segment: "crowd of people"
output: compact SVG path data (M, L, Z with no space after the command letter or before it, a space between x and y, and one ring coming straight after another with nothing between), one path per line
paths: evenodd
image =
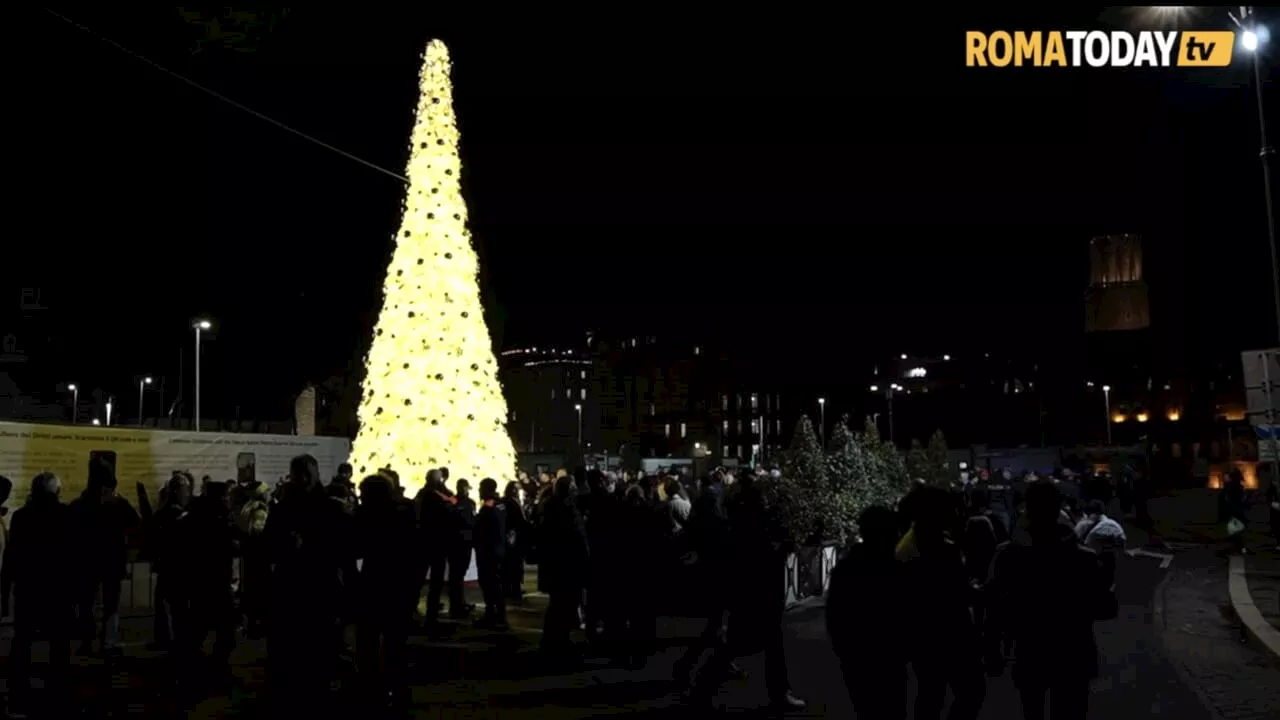
M948 687L953 698L948 718L966 720L977 717L985 699L987 675L1000 675L1010 658L1026 720L1041 720L1048 704L1053 720L1083 719L1087 711L1089 684L1098 672L1093 622L1113 618L1117 610L1113 582L1116 554L1125 548L1123 525L1105 515L1107 490L1100 482L1032 476L1015 481L1006 470L993 478L984 477L951 490L922 485L913 489L895 510L877 505L866 510L858 520L861 540L834 572L827 602L828 629L859 717L894 719L907 717L907 667L917 678L914 718L939 718Z
M196 679L230 681L229 658L241 634L267 638L269 695L292 713L322 704L345 667L365 700L381 705L406 700L408 637L416 631L438 638L445 616L499 632L507 631L507 604L524 602L525 562L537 565L537 589L548 596L541 645L547 666L572 667L590 654L632 669L642 668L655 649L656 617L670 607L663 590L675 586L694 599L705 629L677 662L674 674L693 705L707 706L723 680L744 674L735 659L762 650L766 657L765 683L774 706L787 711L806 707L791 691L782 636L783 591L779 571L792 544L779 513L759 487L770 473L719 468L695 482L689 475L604 472L584 469L520 476L501 489L491 477L479 481L475 500L468 479L450 483L448 468L430 470L420 491L409 497L396 472L387 468L356 483L347 464L326 485L314 457L294 457L288 477L273 485L250 479L220 482L175 471L153 504L145 486L137 485L137 509L119 493L113 468L92 462L86 490L68 504L60 502L61 480L50 472L34 477L26 504L13 513L0 571L5 616L12 612L15 634L10 662L11 706L19 713L29 696L31 643L42 636L52 645L49 683L64 682L72 653L120 654L119 605L131 548L150 560L154 575L155 647L171 655L180 697L196 698L211 688ZM1009 470L962 477L951 489L917 485L893 507L870 506L859 519L859 538L835 571L827 603L828 627L852 697L861 717L905 717L908 665L917 676L916 718L938 718L948 687L954 697L950 718L976 718L985 695L984 670L997 673L1011 657L1027 720L1043 717L1046 695L1056 718L1083 717L1096 662L1092 623L1115 614L1114 559L1125 543L1124 524L1106 514L1114 500L1141 520L1146 508L1124 499L1132 483L1102 475L1017 478ZM473 559L483 597L483 614L467 602L463 585ZM1223 517L1240 516L1236 492L1223 492ZM345 630L354 624L355 652L345 647ZM0 477L0 491L7 497L12 484ZM576 631L585 631L585 647L574 641ZM212 654L202 650L212 633Z
M572 667L590 653L634 669L644 665L654 648L661 576L674 572L716 578L705 587L714 594L703 648L716 648L699 678L697 699L708 699L715 683L735 671L732 654L743 650L747 632L735 643L724 641L729 607L735 605L737 617L772 617L770 683L778 703L803 706L790 692L780 652L782 593L761 554L785 552L768 510L748 479L726 504L722 493L730 474L720 470L696 485L687 476L608 473L583 469L532 478L524 474L500 491L494 478L480 480L476 500L466 478L450 484L447 467L430 471L420 492L408 497L396 472L387 468L356 483L347 464L324 484L314 457L294 457L288 477L273 485L253 480L219 482L177 471L165 482L154 505L144 485L137 486L137 509L121 494L111 465L93 461L85 490L68 504L61 501L62 479L45 472L33 478L27 502L12 515L1 570L5 616L13 616L14 638L10 662L10 709L19 715L30 698L32 642L50 641L49 697L60 697L58 684L66 681L74 643L78 654L120 655L120 596L132 550L150 561L154 576L155 648L171 655L178 696L193 700L230 680L230 657L242 633L267 639L269 695L292 713L324 702L335 680L352 670L363 698L382 705L406 700L407 637L418 630L435 637L443 631L442 617L471 621L476 608L467 603L462 587L473 557L485 605L475 624L498 632L507 630L506 603L523 601L526 560L537 562L537 588L548 596L541 646L548 664ZM345 630L355 626L354 658L346 654ZM688 684L696 655L684 667ZM585 648L572 638L585 629ZM203 652L212 634L212 654Z

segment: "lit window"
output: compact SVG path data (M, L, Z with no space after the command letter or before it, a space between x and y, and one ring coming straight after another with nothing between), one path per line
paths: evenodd
M695 346L694 349L694 355L697 356L701 354L701 350L700 346Z
M511 421L514 422L517 420L517 413L514 409L511 413Z
M751 431L753 435L760 433L760 427L761 427L759 419L752 419L751 424Z
M652 416L656 415L656 407L654 403L650 403L649 406L649 415Z
M583 369L580 373L580 379L584 379L585 380L587 376L587 372Z
M727 394L721 394L721 404L723 412L729 410L729 398Z
M751 409L754 410L758 409L758 401L759 399L757 393L752 393L750 396L750 401Z
M551 392L551 397L553 400L556 399L557 395L557 389L552 387Z
M687 431L686 423L682 422L680 424L680 437L682 438L686 437Z
M730 424L728 420L724 420L722 423L722 432L727 435L729 431Z
M757 457L760 449L760 444L752 444L751 447L752 456Z
M742 396L740 393L736 395L736 407L740 410L743 406L743 401Z
M669 438L671 434L671 426L669 422L664 425L664 435Z
M742 420L738 418L735 425L737 434L741 434L742 432Z
M637 346L637 341L634 337L631 340L631 347L633 347L633 348Z
M580 399L585 400L586 398L587 392L586 388L581 388L580 391Z
M777 410L781 409L780 399L780 395L775 395L774 405L774 409Z
M781 420L776 418L775 423L775 433L781 434Z

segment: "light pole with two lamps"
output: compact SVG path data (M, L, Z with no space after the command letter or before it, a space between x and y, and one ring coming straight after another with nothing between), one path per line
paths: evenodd
M201 429L201 340L202 332L211 329L212 325L209 320L198 320L193 323L195 334L195 403L193 428L198 433Z
M895 392L903 389L900 384L892 383L885 387L885 395L887 402L887 416L888 432L890 443L894 443L894 427L893 404L893 399ZM880 388L878 385L871 385L869 390L873 393L879 392ZM878 417L878 412L874 415Z

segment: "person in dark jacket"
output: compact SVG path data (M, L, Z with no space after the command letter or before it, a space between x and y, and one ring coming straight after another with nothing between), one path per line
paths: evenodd
M513 481L507 484L502 502L505 509L506 533L506 552L503 565L503 591L506 599L511 602L520 603L524 601L524 555L529 542L528 533L528 523L522 501L520 484Z
M344 570L350 551L348 518L324 491L315 457L303 455L291 460L289 476L278 502L269 513L265 530L274 566L272 581L268 680L276 690L271 695L283 713L294 714L302 708L314 709L327 695L327 687L336 670L339 647L335 642L344 598Z
M498 495L497 481L486 477L479 485L481 504L476 516L472 536L477 568L478 579L483 595L485 606L484 615L476 624L482 627L500 630L507 630L505 598L503 583L503 565L507 549L506 507Z
M59 502L60 481L53 473L42 473L34 478L27 503L13 514L0 580L0 617L9 617L11 592L13 600L13 636L8 669L11 710L17 715L29 699L31 650L32 642L42 635L50 642L51 673L45 683L54 697L65 688L69 669L73 592L67 569L73 562L76 550L72 544L74 519L69 508Z
M1112 577L1097 553L1078 544L1074 533L1057 522L1060 498L1054 485L1039 482L1027 490L1027 539L1009 542L998 550L985 591L987 608L986 651L989 674L999 673L1004 657L995 644L1002 637L1011 637L1015 647L1013 678L1020 692L1025 720L1043 720L1047 695L1053 720L1081 720L1086 716L1090 681L1098 672L1093 623L1116 616L1116 608Z
M183 554L186 549L178 539L177 523L186 516L192 490L189 478L179 473L174 473L169 479L164 489L162 505L146 520L144 537L152 561L151 572L156 579L154 593L155 615L153 649L167 649L175 638L174 613L182 611L178 607L185 598L179 576L184 562Z
M727 556L732 591L729 602L728 642L720 644L699 674L692 698L698 704L709 705L719 685L732 671L734 659L764 650L766 666L766 685L773 708L785 711L804 709L808 703L792 694L783 641L784 588L778 580L790 545L777 510L769 505L751 475L747 474L739 482L738 490L728 508L731 545Z
M579 624L578 611L585 590L590 554L584 522L575 502L575 488L572 477L564 476L555 480L553 494L545 504L539 538L540 548L539 585L549 596L541 645L542 650L555 660L570 662L574 660L571 633Z
M616 610L610 613L614 621L611 649L615 664L635 670L641 669L653 652L656 638L656 608L657 596L654 589L661 580L659 573L661 558L658 549L662 547L669 520L664 508L650 503L641 487L632 484L617 507L618 526L617 537L623 540L618 543L615 557L619 569L613 576Z
M971 720L977 716L985 697L985 679L982 674L982 649L971 612L971 604L976 593L960 548L946 534L955 524L955 507L948 493L936 487L922 486L912 490L914 522L895 550L902 587L907 649L918 683L914 717L920 720L935 720L940 716L948 686L955 697L948 717L957 720Z
M1219 497L1220 521L1225 524L1228 540L1228 548L1231 553L1241 554L1247 552L1245 541L1246 532L1249 525L1248 510L1248 500L1241 471L1234 468L1228 472Z
M357 650L361 675L367 698L374 703L403 701L407 688L406 647L420 581L410 557L415 550L416 520L413 508L400 502L393 483L384 473L364 478L360 485L360 502L355 511L353 523L354 554L361 564L356 587Z
M112 655L119 654L119 618L121 585L126 575L127 555L130 536L140 525L140 518L130 503L116 493L117 483L113 468L105 460L96 459L90 463L89 476L86 490L70 505L77 533L77 552L81 560L77 609L77 633L81 654L90 653L95 632L94 603L100 589L104 608L100 637L102 653Z
M688 523L685 528L686 563L697 566L699 587L693 589L699 598L702 612L706 624L699 638L692 643L674 667L674 675L677 682L687 684L698 660L708 648L715 648L723 644L725 626L731 593L728 586L732 576L732 541L728 516L724 504L724 473L713 472L703 479L701 488L692 506Z
M170 565L170 573L176 573L183 601L175 604L180 610L175 617L181 674L188 682L202 677L206 669L198 666L202 646L210 630L216 634L212 670L227 679L230 655L235 646L236 622L232 592L233 568L237 547L234 524L230 512L230 488L228 483L210 481L205 488L205 494L192 503L191 511L176 523L174 537L185 552L181 564Z
M426 483L416 496L415 503L417 509L422 563L422 570L429 574L427 596L426 621L429 634L437 631L441 608L441 596L444 590L450 543L455 524L454 516L457 510L457 499L444 483L443 474L439 469L427 472Z
M450 618L456 620L470 619L474 606L466 602L464 590L465 577L470 568L473 554L473 532L476 514L476 505L469 495L471 487L468 480L460 478L456 484L456 506L452 518L454 526L449 538L448 575L449 613Z
M828 592L826 608L827 628L836 654L840 661L846 685L858 717L894 720L905 719L907 700L907 654L902 646L900 634L906 618L900 616L899 581L894 553L899 538L897 514L885 506L872 506L859 515L858 526L862 542L853 546L834 571Z

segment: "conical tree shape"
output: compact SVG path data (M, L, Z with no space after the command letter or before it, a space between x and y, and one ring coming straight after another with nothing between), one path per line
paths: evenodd
M407 170L409 185L396 245L384 284L384 303L376 325L358 410L359 428L352 450L352 466L362 475L387 467L397 471L409 493L424 484L426 471L441 466L450 467L451 479L492 477L501 481L513 477L516 464L514 448L505 427L508 409L499 383L490 334L484 320L477 277L478 263L466 225L468 212L460 191L459 135L453 113L449 54L443 42L432 40L427 48L420 78L420 92Z

